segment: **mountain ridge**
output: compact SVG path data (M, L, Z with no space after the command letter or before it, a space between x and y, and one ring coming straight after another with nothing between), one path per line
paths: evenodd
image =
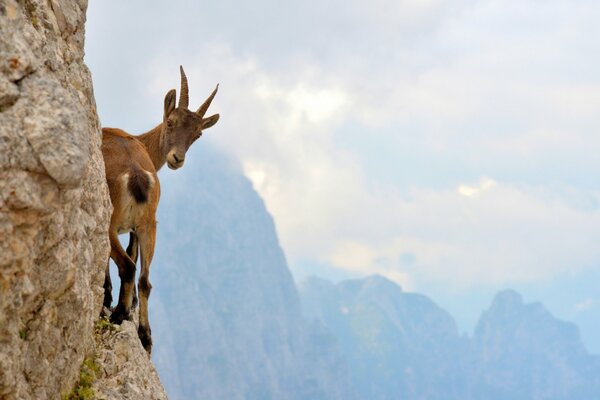
M300 288L305 313L321 322L339 338L343 353L351 360L350 367L353 381L358 383L358 390L364 398L391 399L401 395L413 399L481 399L595 399L594 395L600 392L600 357L587 352L575 324L558 320L539 302L525 303L521 295L513 290L504 290L496 294L489 308L482 313L478 324L471 335L459 335L452 317L425 296L401 291L399 285L396 290L389 290L394 283L381 277L356 279L334 283L315 277L303 281ZM391 378L367 376L357 365L370 365L366 370L377 369L383 362L384 370L395 369L388 356L373 355L369 348L361 348L361 330L365 327L344 323L351 319L355 322L359 317L347 317L353 314L361 315L370 304L395 303L376 321L368 320L368 324L378 323L382 330L402 332L393 339L404 344L397 348L389 347L389 335L379 334L380 345L393 352L392 359L405 359L404 369ZM376 387L386 387L392 380L405 382L401 388L379 392L368 383L379 378ZM416 329L420 325L430 328L437 325L446 329L433 330L446 335L435 335L432 342L425 331ZM421 371L425 376L428 372L437 377L432 382L410 380ZM402 318L398 318L402 304L409 304L414 299L412 313L404 313ZM435 388L450 373L454 379L445 382L447 390ZM348 297L348 287L355 289ZM449 318L450 322L443 323L444 318ZM412 328L417 334L409 334Z

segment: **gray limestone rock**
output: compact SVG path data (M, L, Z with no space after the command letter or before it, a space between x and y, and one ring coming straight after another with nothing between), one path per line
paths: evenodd
M107 230L111 209L100 148L101 134L93 93L91 76L83 61L84 25L87 0L30 0L24 1L0 0L0 398L9 400L54 399L71 390L78 379L81 364L86 356L114 351L101 348L106 342L94 340L94 325L101 311L103 275L109 252ZM135 330L126 325L121 336L105 344L120 347L141 363L126 374L130 379L119 388L120 392L143 393L163 390L157 378L143 385L152 366L145 353L134 346Z
M108 400L166 400L167 396L161 384L156 371L138 338L136 325L132 322L124 321L122 325L114 330L108 329L98 332L96 336L97 346L96 360L100 370L100 375L93 385L94 392L97 398Z

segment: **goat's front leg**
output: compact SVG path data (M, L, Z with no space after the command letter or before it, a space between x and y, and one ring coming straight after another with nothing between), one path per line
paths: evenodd
M130 236L129 243L126 251L129 256L133 262L137 265L138 255L138 238L135 232L131 231ZM138 304L138 300L137 291L134 284L133 291L132 309L136 308Z
M138 286L139 296L139 321L138 334L143 346L150 355L152 347L151 331L148 318L148 300L152 287L149 280L150 266L154 254L156 231L156 222L153 220L149 223L144 228L138 231L138 236L140 244L141 265L141 269Z
M109 236L111 248L111 257L117 265L119 271L120 283L119 301L110 318L113 323L119 324L125 319L130 320L131 316L130 312L133 295L136 266L124 250L119 242L116 230L110 229Z

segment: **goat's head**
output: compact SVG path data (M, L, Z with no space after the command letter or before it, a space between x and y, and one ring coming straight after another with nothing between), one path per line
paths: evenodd
M196 112L188 110L189 99L187 78L182 67L180 65L181 81L181 89L179 103L176 108L176 93L175 89L170 90L165 97L164 106L163 128L164 136L167 152L166 158L168 167L172 169L177 169L183 166L186 153L190 146L195 141L202 135L202 131L214 125L219 119L219 113L206 118L204 116L218 90L218 85L212 93L200 107Z

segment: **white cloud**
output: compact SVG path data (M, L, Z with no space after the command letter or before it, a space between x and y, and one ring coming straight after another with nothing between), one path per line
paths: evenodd
M378 108L364 103L352 82L343 85L323 71L315 74L315 66L306 66L307 73L297 67L297 80L268 73L258 61L237 56L229 48L210 45L202 54L215 52L214 61L202 64L202 70L191 68L188 72L194 95L204 83L197 83L196 76L224 76L223 93L213 107L225 115L219 134L210 139L241 160L246 174L263 197L276 222L283 246L292 264L299 259L313 259L353 272L382 274L413 290L420 276L462 287L483 284L500 284L546 279L600 262L600 252L596 250L600 235L600 214L593 209L576 209L568 198L589 198L595 204L599 199L599 192L569 187L569 197L543 185L503 182L483 176L475 184L467 182L445 188L401 187L381 183L366 173L357 156L357 149L347 150L336 143L333 133L345 123L356 118L356 108ZM449 149L462 150L464 159L476 160L487 157L508 160L520 157L537 158L539 153L550 150L555 154L577 142L582 134L538 129L506 136L482 135L474 139L475 144L461 141L457 145L448 141L447 135L462 135L452 130L429 131L423 141L429 146L441 137ZM429 122L428 107L432 107L437 120L467 121L476 111L443 113L444 104L452 104L450 96L438 103L431 97L411 104L408 117ZM416 261L408 272L400 261L401 254L412 253ZM161 62L153 73L160 77L173 75ZM423 80L412 83L412 94L422 91ZM433 97L439 94L437 86L426 86ZM451 107L465 107L476 102L465 101ZM364 133L376 141L379 134L375 131ZM442 84L443 92L459 91ZM236 88L236 96L228 95L230 88ZM392 120L397 117L388 109L387 116ZM200 65L193 58L187 64Z
M463 184L459 185L458 189L458 193L466 197L475 197L483 192L492 188L497 184L495 181L489 178L482 178L478 185L473 185Z
M540 281L600 264L600 177L598 104L600 99L597 46L600 6L588 1L553 0L542 5L536 1L379 1L375 3L353 2L333 13L331 3L306 3L295 13L258 2L231 15L219 5L209 6L207 24L195 24L198 12L192 10L162 38L168 45L154 47L145 53L135 47L134 59L128 60L132 47L127 42L116 56L138 66L135 73L148 80L148 103L160 112L164 94L177 82L177 64L184 64L190 81L191 104L200 104L219 80L221 87L212 109L221 113L218 133L207 132L207 138L238 158L275 219L282 243L292 264L301 259L312 259L356 272L379 273L415 289L425 279L460 286ZM256 30L243 13L264 13L264 29ZM406 253L415 259L408 265L401 260ZM313 24L303 24L308 14ZM199 39L181 42L181 37Z
M574 307L577 312L583 312L588 310L594 307L595 303L594 299L589 298L589 299L584 300L576 304L575 305Z

